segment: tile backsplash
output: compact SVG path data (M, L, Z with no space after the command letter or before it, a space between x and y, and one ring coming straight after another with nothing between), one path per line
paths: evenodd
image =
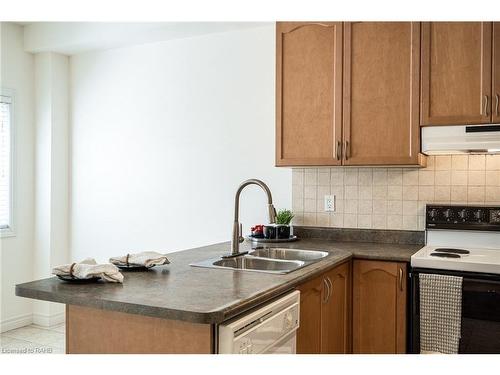
M368 167L294 168L292 174L292 199L295 216L293 223L297 225L327 227L420 230L424 230L424 211L426 203L479 204L500 204L500 155L448 155L428 157L427 168L390 168ZM335 212L324 212L324 195L335 195Z

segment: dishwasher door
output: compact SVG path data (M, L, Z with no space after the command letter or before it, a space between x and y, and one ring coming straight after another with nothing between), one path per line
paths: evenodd
M219 325L218 330L218 354L292 354L296 352L296 332L299 326L299 315L300 291L294 291L281 298L270 303L262 307Z

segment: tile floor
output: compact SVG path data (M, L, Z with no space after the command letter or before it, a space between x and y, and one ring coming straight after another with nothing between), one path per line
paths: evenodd
M5 354L65 354L65 323L51 328L44 328L36 325L32 325L5 332L0 335L0 353Z

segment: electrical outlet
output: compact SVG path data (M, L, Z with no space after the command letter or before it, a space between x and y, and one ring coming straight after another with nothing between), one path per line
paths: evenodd
M335 195L325 195L324 198L324 211L328 212L332 212L335 211Z

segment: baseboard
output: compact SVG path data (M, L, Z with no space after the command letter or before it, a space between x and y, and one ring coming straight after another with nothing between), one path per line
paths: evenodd
M55 326L64 322L65 320L65 313L64 311L59 313L49 315L36 313L33 314L33 321L32 319L33 324L43 327L47 327L46 328Z
M29 325L33 323L33 314L29 313L30 314L25 314L17 316L17 317L6 319L0 322L0 332L4 332L23 327Z

